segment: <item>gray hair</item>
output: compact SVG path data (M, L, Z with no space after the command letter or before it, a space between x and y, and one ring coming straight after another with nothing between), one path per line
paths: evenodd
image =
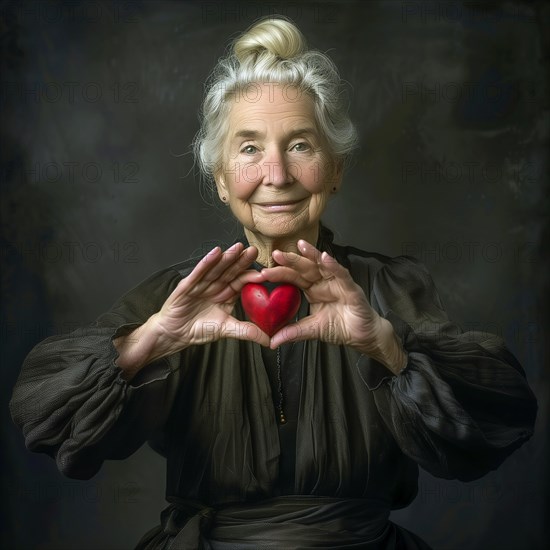
M216 176L223 167L224 144L227 134L228 116L233 99L252 85L262 83L278 83L292 86L311 95L314 101L317 125L327 141L331 157L336 161L345 161L357 144L357 132L349 117L342 98L343 84L335 64L324 54L315 50L307 50L305 38L296 26L284 17L268 17L254 24L231 44L230 54L220 60L207 80L206 91L201 112L201 127L193 142L193 150L202 176L209 188L213 189Z

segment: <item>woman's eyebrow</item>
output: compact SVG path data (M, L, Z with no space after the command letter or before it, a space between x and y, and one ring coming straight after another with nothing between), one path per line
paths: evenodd
M296 137L294 136L298 135L306 135L317 136L317 131L315 128L311 127L303 127L305 128L301 128L291 131L288 136L290 138Z
M265 133L254 130L243 129L236 132L233 137L236 138L242 137L245 138L256 139L261 137L265 135L263 134Z
M245 129L241 129L236 132L233 137L234 139L239 138L256 139L264 137L265 135L264 133L256 130ZM315 128L311 127L306 127L297 129L291 131L286 137L290 139L298 135L311 135L316 136L317 132Z

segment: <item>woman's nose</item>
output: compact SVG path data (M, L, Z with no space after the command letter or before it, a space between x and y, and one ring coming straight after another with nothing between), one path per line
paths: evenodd
M264 184L270 184L278 187L286 185L292 181L292 177L289 170L288 162L283 151L273 150L264 158L262 165L262 175Z

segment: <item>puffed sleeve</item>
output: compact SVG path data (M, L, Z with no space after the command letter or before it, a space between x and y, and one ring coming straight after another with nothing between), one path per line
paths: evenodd
M46 453L55 458L60 471L68 477L87 479L96 474L105 458L125 458L135 451L164 423L172 403L177 382L177 367L174 363L175 357L166 358L146 366L129 383L122 378L123 371L115 364L118 354L112 342L117 337L132 331L160 309L165 300L181 279L180 272L170 268L152 276L122 297L109 312L101 316L94 324L67 334L53 336L36 345L25 359L10 402L10 409L13 421L22 430L27 448L32 451Z
M374 394L378 410L402 451L435 476L466 481L475 479L498 467L510 454L532 436L537 409L536 398L527 383L523 369L498 336L480 332L464 332L448 319L432 280L425 267L412 258L400 257L390 260L376 275L372 286L371 302L392 325L408 353L408 365L397 376L378 363L358 364L363 379Z

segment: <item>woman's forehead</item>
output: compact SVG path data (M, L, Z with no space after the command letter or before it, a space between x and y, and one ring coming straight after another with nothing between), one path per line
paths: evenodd
M309 94L301 92L298 93L295 87L291 92L290 88L285 89L282 85L261 85L261 92L254 96L242 94L232 102L228 117L231 137L246 137L246 133L253 137L260 137L270 129L274 128L288 132L295 132L300 129L312 133L316 132L317 127L315 119L314 104Z

